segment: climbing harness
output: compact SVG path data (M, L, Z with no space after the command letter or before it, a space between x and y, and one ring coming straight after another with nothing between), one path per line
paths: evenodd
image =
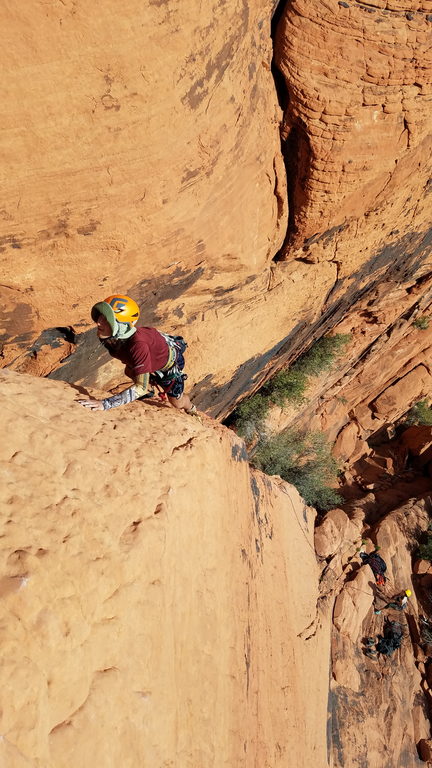
M167 395L178 399L183 392L183 384L188 375L182 373L185 363L183 355L188 345L182 336L173 336L159 332L166 342L169 349L169 356L166 365L160 370L156 371L150 375L150 382L158 391L159 396L161 400L166 400Z

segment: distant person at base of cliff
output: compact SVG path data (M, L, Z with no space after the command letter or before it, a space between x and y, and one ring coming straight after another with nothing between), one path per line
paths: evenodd
M380 548L378 545L373 552L369 553L363 551L359 551L359 555L362 560L362 565L369 565L374 575L376 583L381 586L385 584L386 580L385 573L387 566L384 560L378 553Z
M366 647L364 651L365 655L372 658L377 656L379 654L386 656L390 656L401 646L404 634L402 625L399 622L386 620L383 632L383 635L378 635L376 640L372 637L367 638L365 642Z
M404 610L408 604L408 600L412 593L410 589L406 589L390 598L391 599L387 601L383 596L379 595L378 600L382 603L380 608L380 602L376 601L375 604L375 614L380 614L382 610L389 609L400 611Z
M184 392L184 380L188 377L183 372L185 363L184 355L187 345L182 336L171 336L151 327L134 327L140 315L139 307L133 299L124 295L115 295L93 305L91 312L92 320L96 323L98 338L111 356L121 361L125 366L125 374L134 381L132 386L119 393L100 400L93 398L83 399L78 401L82 406L95 410L106 410L155 395L152 386L159 390L162 399L168 398L169 403L175 408L184 410L188 414L200 417L196 408Z

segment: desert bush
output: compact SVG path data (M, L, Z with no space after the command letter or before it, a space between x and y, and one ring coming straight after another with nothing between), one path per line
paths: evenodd
M299 405L304 399L304 394L310 378L318 376L322 372L331 368L337 358L343 352L351 337L345 334L339 334L331 337L325 337L319 340L297 361L290 367L282 370L277 374L265 385L263 389L273 403L282 407L288 402Z
M338 334L334 336L325 337L317 341L310 350L291 366L280 371L267 382L263 386L256 394L244 401L235 409L230 420L236 430L246 441L250 441L256 436L262 434L267 413L272 404L283 408L288 403L298 405L305 401L305 393L310 377L318 376L322 372L330 368L349 342L352 336L345 334Z
M337 335L324 337L318 340L298 362L299 368L308 376L317 376L324 371L330 369L335 361L342 353L351 339L351 334L335 334Z
M338 471L337 462L331 454L329 444L322 433L310 433L303 435L292 428L282 433L273 436L259 445L252 459L252 463L258 468L270 475L279 475L288 482L295 485L307 504L314 506L321 511L326 511L340 503L340 496L331 486L336 482Z
M305 400L304 395L308 381L306 374L302 371L294 364L291 368L283 369L276 374L263 388L264 395L268 397L271 403L282 408L288 402L295 404L300 404Z
M420 544L419 548L418 553L421 559L426 560L432 562L432 534L428 531L428 537L426 541Z
M413 326L417 328L417 329L424 330L428 329L430 322L430 318L426 316L423 315L416 318L413 322Z
M236 432L248 442L253 439L256 433L261 434L264 426L266 416L270 406L270 401L259 393L256 394L242 402L236 409L234 413Z
M409 425L419 425L432 426L432 410L429 405L428 400L424 399L419 401L412 406L407 415L406 422Z

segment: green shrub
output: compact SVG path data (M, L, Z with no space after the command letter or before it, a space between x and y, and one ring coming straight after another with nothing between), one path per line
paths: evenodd
M330 368L349 342L352 336L345 334L338 334L334 336L324 337L316 342L309 351L291 366L280 371L261 388L259 392L241 403L232 414L231 422L237 431L246 441L250 441L257 435L261 435L263 431L266 417L271 405L276 405L282 408L288 403L295 405L301 404L305 399L304 395L308 385L309 378L317 376L322 372Z
M351 335L347 334L335 334L337 335L324 337L315 342L306 354L299 360L297 364L302 371L308 376L318 376L324 371L330 369L335 361L343 352L345 348L351 339Z
M308 381L306 374L303 372L294 364L291 368L279 371L263 389L265 394L269 397L271 403L283 408L287 402L295 404L300 404L305 400L304 395Z
M278 474L289 483L295 485L307 504L314 506L321 511L325 511L339 504L342 497L330 486L336 482L338 471L337 463L330 451L330 447L323 434L319 433L311 433L303 435L292 428L284 432L274 436L259 445L253 457L252 462L255 466L270 475Z
M421 330L425 330L429 328L430 321L429 317L423 315L416 318L413 322L413 326Z
M432 410L429 405L428 401L425 399L419 401L412 406L407 415L406 423L410 425L421 425L432 426Z
M268 399L258 393L243 401L236 409L234 413L236 432L247 441L251 441L254 437L256 433L261 434L263 429L266 417L269 409L270 403Z
M419 554L420 558L432 562L432 537L429 533L428 540L419 546Z
M330 369L337 358L343 351L352 336L344 334L338 334L334 336L324 337L316 342L310 349L291 366L278 372L262 389L263 394L268 396L273 404L283 407L288 403L298 405L304 401L304 396L310 377L315 377L324 371Z

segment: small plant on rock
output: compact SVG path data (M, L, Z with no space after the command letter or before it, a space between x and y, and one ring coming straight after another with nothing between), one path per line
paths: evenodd
M421 559L426 560L432 562L432 536L429 532L427 541L419 545L419 555Z
M332 486L337 482L338 466L330 451L330 447L322 433L310 433L303 435L293 428L270 438L265 442L259 445L253 457L252 462L255 466L270 475L278 474L286 481L296 486L306 503L316 507L319 511L325 511L338 505L342 498Z
M235 412L235 426L238 434L248 442L252 441L257 433L261 434L263 430L266 417L269 409L270 403L267 398L263 397L260 393L256 394L242 402L237 408Z
M288 403L298 405L305 401L305 394L310 378L319 376L324 370L329 370L348 344L351 338L350 334L339 334L332 336L324 337L316 342L310 349L291 366L280 371L262 387L263 394L269 397L272 403L282 408Z
M423 399L414 404L408 412L406 422L409 425L415 425L432 426L432 410L427 399Z
M281 370L267 382L263 386L256 394L244 401L235 409L230 420L236 430L247 442L251 442L256 436L262 436L267 414L271 406L276 405L283 409L288 404L299 405L305 401L305 394L310 378L314 377L331 368L335 361L341 354L352 337L347 334L337 334L319 340L301 357L292 365Z
M413 322L413 326L417 328L417 329L424 330L428 329L430 322L430 318L428 317L423 315L416 318Z
M300 360L298 364L301 369L306 375L315 377L319 375L323 372L330 369L336 360L343 352L351 339L351 334L337 334L333 336L326 336L318 340Z
M307 385L307 375L294 364L291 368L281 369L263 388L264 394L267 394L272 404L276 405L283 408L287 402L297 405L300 405L305 400L304 395Z

